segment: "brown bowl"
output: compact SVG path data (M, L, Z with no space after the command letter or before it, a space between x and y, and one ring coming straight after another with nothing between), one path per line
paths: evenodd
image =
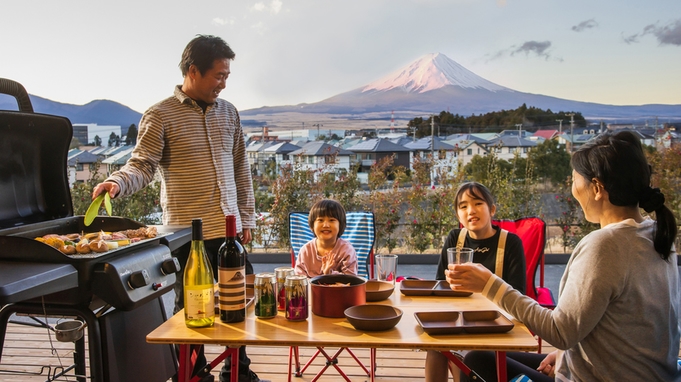
M401 319L402 315L402 311L398 308L388 305L369 304L367 305L359 305L346 309L344 313L346 317L356 330L369 331L384 331L393 328Z
M366 286L366 302L372 302L381 301L389 298L392 294L394 290L394 285L390 282L378 280L368 280Z
M325 317L340 318L344 317L345 309L357 305L361 305L366 303L366 279L357 276L341 274L333 274L329 275L322 275L315 277L310 280L312 312L317 315Z

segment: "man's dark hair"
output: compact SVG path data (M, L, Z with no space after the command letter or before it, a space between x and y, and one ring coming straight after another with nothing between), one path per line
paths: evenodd
M183 53L179 66L181 70L183 77L187 75L189 69L192 64L196 66L202 76L212 68L216 59L227 59L234 60L235 54L226 42L220 37L209 35L198 35L188 43Z

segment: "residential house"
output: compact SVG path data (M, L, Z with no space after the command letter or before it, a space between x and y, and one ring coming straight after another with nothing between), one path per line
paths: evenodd
M247 160L248 160L252 175L256 176L264 174L265 169L267 160L267 156L263 150L267 148L277 144L277 142L267 141L256 141L246 146Z
M540 143L546 140L557 139L558 139L559 135L559 131L554 129L548 129L544 130L538 130L531 136L527 138L534 141L538 143Z
M521 158L526 158L529 149L537 145L537 143L533 141L520 137L517 135L509 135L501 136L491 140L487 148L490 151L494 151L499 159L510 160L514 158L516 151Z
M353 154L352 152L326 143L321 141L314 141L308 143L297 150L290 152L291 159L304 170L322 171L327 172L332 171L336 173L347 173L350 168L350 158Z
M439 173L446 173L453 175L458 166L457 152L453 146L444 142L440 139L436 137L425 137L405 144L404 146L411 150L411 169L414 170L414 165L419 160L426 160L432 153L433 166L431 170L431 179L435 179Z
M486 156L489 152L487 148L487 141L479 139L472 140L453 140L451 141L447 140L443 142L454 146L454 152L456 161L461 163L464 166L470 162L474 156L478 155L481 156Z
M118 150L113 154L102 160L102 164L106 165L107 175L119 169L124 165L125 165L130 158L134 149L134 146L124 146L126 149Z
M76 149L71 149L67 155L67 170L69 186L71 188L76 183L82 183L87 181L92 178L94 172L98 172L101 174L106 174L106 165L100 165L99 169L97 166L100 159L99 157L87 151L83 151Z
M368 183L368 175L372 165L387 157L394 156L393 166L402 166L405 168L410 168L410 149L394 143L387 139L381 138L365 139L354 146L347 148L350 152L354 153L353 163L359 164L358 175L358 179L363 183Z
M293 161L290 153L302 148L287 142L282 142L270 146L263 149L263 152L265 160L265 169L262 174L267 173L267 169L273 161L273 167L277 174L281 174L281 166L291 165Z

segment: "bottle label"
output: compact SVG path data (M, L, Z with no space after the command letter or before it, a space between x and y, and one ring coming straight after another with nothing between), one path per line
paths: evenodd
M185 286L185 311L187 319L201 319L213 317L215 313L214 309L214 295L212 286L199 285L190 287Z
M231 268L219 267L219 304L220 310L233 311L245 309L246 305L245 297L246 293L245 282L246 278L245 267Z

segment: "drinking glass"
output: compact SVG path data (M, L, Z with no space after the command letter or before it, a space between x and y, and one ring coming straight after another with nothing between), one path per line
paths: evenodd
M390 282L395 285L398 259L398 255L384 254L380 254L375 256L375 261L377 280L386 281Z

